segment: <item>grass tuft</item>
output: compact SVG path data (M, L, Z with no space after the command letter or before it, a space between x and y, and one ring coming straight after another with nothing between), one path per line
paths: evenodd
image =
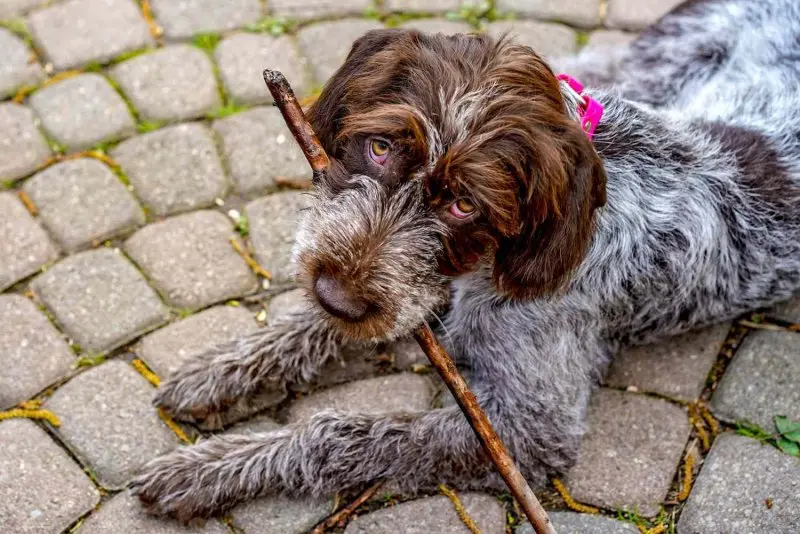
M209 53L213 52L214 49L217 45L221 39L220 35L216 33L205 33L203 34L199 34L194 36L192 40L192 44L197 47Z

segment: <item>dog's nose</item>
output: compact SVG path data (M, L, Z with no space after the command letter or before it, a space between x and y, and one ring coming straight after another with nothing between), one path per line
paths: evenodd
M329 313L339 318L354 322L363 318L367 311L368 305L365 301L352 294L332 276L321 274L315 283L314 288L317 299L325 310Z

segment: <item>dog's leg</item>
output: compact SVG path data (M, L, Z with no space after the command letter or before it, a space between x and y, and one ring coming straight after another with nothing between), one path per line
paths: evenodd
M310 381L326 361L340 356L340 344L337 336L323 321L310 311L291 315L250 335L217 347L187 362L158 389L156 403L177 419L201 424L205 428L217 428L242 418L257 410L282 399L289 384Z

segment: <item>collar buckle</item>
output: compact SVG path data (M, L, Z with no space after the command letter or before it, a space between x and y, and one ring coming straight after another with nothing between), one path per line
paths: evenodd
M558 74L557 79L566 83L569 88L574 92L578 99L583 101L583 105L578 107L577 111L581 121L581 128L591 141L598 124L602 117L604 110L603 106L599 102L587 95L583 94L584 86L574 78L566 74Z

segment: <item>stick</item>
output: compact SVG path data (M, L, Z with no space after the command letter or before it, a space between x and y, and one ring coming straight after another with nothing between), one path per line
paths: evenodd
M367 489L352 502L340 510L330 516L321 522L312 532L312 534L322 534L327 529L338 525L343 526L344 521L350 517L355 511L361 505L374 495L383 484L382 480Z
M537 534L556 534L549 518L491 425L485 413L479 405L475 396L459 373L453 361L436 339L433 333L427 325L423 325L415 333L416 339L452 393L482 445L495 465L511 491L522 507ZM291 132L295 137L311 166L315 177L323 175L327 172L330 164L327 156L316 135L307 120L288 82L280 72L267 69L264 73L264 79Z

